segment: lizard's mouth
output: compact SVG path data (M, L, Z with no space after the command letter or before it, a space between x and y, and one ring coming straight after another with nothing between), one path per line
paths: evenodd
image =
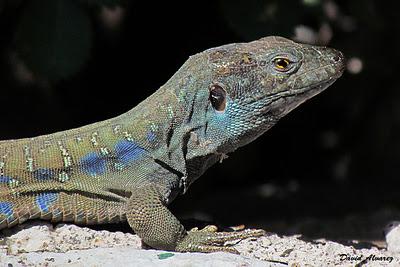
M270 96L273 102L274 101L281 98L299 96L304 96L306 95L310 97L305 97L305 101L306 100L323 91L331 85L339 78L340 78L343 73L344 68L340 69L339 69L336 75L330 77L326 79L312 85L303 87L298 89L294 89L283 92L278 93L271 96Z
M300 96L308 96L303 100L306 100L318 94L326 89L336 81L341 75L340 73L340 75L324 80L316 84L309 87L307 87L295 90L291 95L287 95L290 97Z
M331 85L342 75L342 70L335 75L329 78L321 81L313 85L297 89L281 92L273 95L268 96L263 99L264 105L261 112L264 116L268 117L268 121L272 122L276 122L282 117L309 99L320 93L326 89Z

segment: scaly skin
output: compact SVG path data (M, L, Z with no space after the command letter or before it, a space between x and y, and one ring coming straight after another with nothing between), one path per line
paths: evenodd
M250 142L272 127L278 120L300 104L330 86L343 73L344 61L341 53L332 49L299 44L280 37L267 37L253 42L232 44L210 49L191 57L165 85L133 109L118 117L79 128L37 137L0 142L0 228L11 227L30 219L40 218L55 222L68 221L80 224L99 224L126 221L145 243L155 248L168 250L209 252L216 251L236 252L230 247L224 246L225 241L263 235L263 230L253 230L225 233L217 233L213 227L188 232L166 207L178 194L186 192L188 186L209 167L237 148Z

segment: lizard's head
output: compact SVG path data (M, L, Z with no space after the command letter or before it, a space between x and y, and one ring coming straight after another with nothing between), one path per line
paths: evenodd
M196 65L201 66L197 72L199 76L196 85L202 88L197 90L194 103L194 115L203 127L195 132L203 140L211 140L214 144L217 151L223 153L231 152L237 148L252 141L271 127L282 117L302 103L325 89L341 76L345 65L344 58L341 52L333 49L296 43L281 37L268 37L248 43L232 44L206 50L198 56Z

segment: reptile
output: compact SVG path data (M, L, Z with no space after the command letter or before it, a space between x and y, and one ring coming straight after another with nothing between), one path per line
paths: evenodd
M225 158L227 154L251 142L269 129L280 119L303 102L324 90L343 74L345 58L340 51L330 48L297 43L282 37L272 36L246 43L235 43L209 49L190 57L174 75L154 93L134 108L119 116L78 128L30 138L0 141L0 229L9 228L31 219L49 220L53 222L69 222L85 225L126 222L146 245L156 249L185 252L209 252L220 251L237 252L225 242L264 235L264 230L253 229L220 232L213 226L198 229L186 230L176 217L169 211L168 206L177 196L186 192L189 186L211 166Z

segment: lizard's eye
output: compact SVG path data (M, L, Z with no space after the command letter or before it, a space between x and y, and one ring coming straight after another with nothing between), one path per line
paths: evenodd
M218 111L224 111L226 106L226 92L220 85L214 84L210 87L209 98L209 100L211 103L214 109Z
M292 63L289 59L280 57L278 57L274 59L273 62L275 69L281 72L285 72L289 70L291 67L291 63Z

